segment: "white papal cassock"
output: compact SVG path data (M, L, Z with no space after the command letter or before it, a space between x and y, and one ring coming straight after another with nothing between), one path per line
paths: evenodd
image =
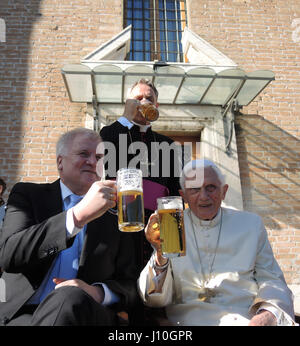
M184 217L186 236L186 256L171 259L161 291L157 293L151 293L154 287L158 287L158 282L165 273L157 277L153 268L153 256L142 272L138 281L138 287L140 295L147 306L158 307L166 306L166 311L169 321L176 325L246 325L262 303L271 308L276 309L280 325L294 325L293 299L292 294L286 284L281 270L274 257L265 228L259 215L248 212L244 212L222 207L213 221L201 221L187 208L184 213ZM200 301L199 294L203 281L200 260L203 266L205 279L208 279L208 287L212 289L215 296L211 298L209 302ZM221 234L217 246L219 230ZM210 274L210 267L212 262L214 263ZM191 223L194 222L194 233Z

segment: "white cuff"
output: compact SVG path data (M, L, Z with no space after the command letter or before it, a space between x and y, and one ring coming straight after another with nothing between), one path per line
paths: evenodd
M154 270L158 267L156 265L155 252L154 252L151 257L149 263L152 271L153 277L152 279L154 283L156 292L157 291L161 291L162 285L165 279L168 267L169 267L169 259L168 261L164 266L163 270L158 271Z
M257 313L262 310L266 310L270 312L276 317L278 327L281 323L282 317L282 312L277 308L273 305L269 303L262 303L259 308L258 307Z
M66 225L68 239L69 238L73 237L80 232L83 228L79 228L75 226L74 221L73 212L73 208L71 208L67 210L66 217Z
M120 299L118 295L109 289L107 285L99 282L100 283L94 283L91 285L102 285L102 286L104 290L104 299L102 303L100 304L105 305L110 305L119 302Z

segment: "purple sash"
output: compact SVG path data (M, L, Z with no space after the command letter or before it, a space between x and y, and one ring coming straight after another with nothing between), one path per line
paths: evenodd
M146 209L153 210L153 211L157 209L157 198L162 197L168 196L169 192L168 188L158 183L149 180L143 179L143 186L144 204L144 208Z

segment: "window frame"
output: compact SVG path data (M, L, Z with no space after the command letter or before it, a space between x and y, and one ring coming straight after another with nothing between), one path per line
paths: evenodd
M132 61L149 61L184 62L185 60L181 42L184 29L187 25L187 12L185 0L150 0L144 1L138 0L125 0L124 5L123 18L125 27L132 24L132 34L130 51L126 59ZM134 10L136 14L140 12L140 16L135 17ZM140 6L135 7L134 1Z

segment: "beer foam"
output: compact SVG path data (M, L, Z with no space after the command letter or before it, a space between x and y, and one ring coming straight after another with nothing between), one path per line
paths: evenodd
M143 192L143 189L139 186L138 186L135 184L129 185L131 184L124 186L122 186L120 187L119 192L132 191L136 191Z
M158 209L160 210L165 209L181 209L183 208L182 201L181 199L173 199L175 200L163 201L159 201Z
M118 191L122 192L127 191L132 191L130 190L137 191L143 192L142 187L139 180L134 179L128 179L121 181L118 186Z
M118 191L120 192L129 191L134 190L132 191L137 191L142 192L142 173L140 170L130 169L122 169L118 171L117 182Z

